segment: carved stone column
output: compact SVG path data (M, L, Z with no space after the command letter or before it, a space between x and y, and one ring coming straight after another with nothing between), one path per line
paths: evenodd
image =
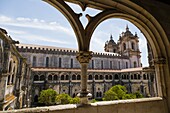
M77 57L76 57L79 62L81 66L81 90L79 94L76 96L79 96L81 99L81 104L88 104L88 98L92 96L87 90L87 68L88 64L92 57L92 52L90 51L79 51L81 52L77 53Z
M164 72L163 70L164 66L166 63L166 59L162 57L158 57L153 59L155 70L156 76L154 76L158 79L156 79L157 81L156 82L158 90L157 88L158 93L157 91L159 97L160 95L161 97L164 96L166 97L166 93L165 80L165 79L163 71Z

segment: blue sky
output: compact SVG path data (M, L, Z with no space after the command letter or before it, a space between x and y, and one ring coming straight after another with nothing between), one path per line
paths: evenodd
M53 46L68 48L72 48L77 49L76 37L69 23L66 19L60 12L50 5L40 0L0 0L0 27L6 29L9 34L14 40L18 40L21 43L33 44ZM147 55L146 41L142 33L132 24L128 21L120 19L113 18L105 21L98 26L95 31L92 37L90 48L90 50L99 52L103 52L105 48L103 48L106 41L109 40L111 33L116 43L118 39L120 34L124 31L127 24L128 24L130 31L134 34L136 31L139 37L139 40L140 50L142 53L142 57L141 59L143 66L148 66ZM80 19L84 26L87 24L87 19L85 18L85 14L89 13L92 17L93 16L100 12L99 10L95 10L93 9L87 8L85 12L82 12L81 8L78 6L73 4L69 4L73 9L76 13L83 13L83 15Z

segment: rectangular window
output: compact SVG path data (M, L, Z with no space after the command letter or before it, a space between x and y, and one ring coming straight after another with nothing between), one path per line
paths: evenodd
M63 59L59 58L59 68L61 68L62 61L61 60Z
M126 62L126 68L128 68L128 62Z
M119 70L120 69L121 69L120 65L120 61L118 61Z
M46 67L49 67L49 57L46 57Z
M94 69L94 61L92 59L92 69Z
M110 61L110 69L112 69L112 61Z
M73 59L71 59L71 66L69 67L73 68Z
M101 69L103 69L103 61L101 61Z
M36 56L33 56L33 62L32 66L35 67L36 67Z

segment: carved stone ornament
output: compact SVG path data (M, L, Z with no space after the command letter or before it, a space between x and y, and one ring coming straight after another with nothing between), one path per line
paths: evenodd
M154 61L154 64L166 64L166 59L163 57L160 57L156 58L152 61Z
M92 51L82 51L78 52L76 57L79 62L82 63L89 63L90 59L91 61L92 55Z

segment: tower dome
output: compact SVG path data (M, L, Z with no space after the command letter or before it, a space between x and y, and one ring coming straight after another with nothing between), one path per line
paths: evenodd
M113 38L111 34L110 39L108 43L108 45L116 45L115 40L114 42Z
M117 53L117 45L113 39L112 35L111 34L110 39L109 41L106 41L105 46L104 48L105 52L110 52Z
M128 24L126 27L126 31L124 32L122 37L129 36L133 36L133 34L129 31Z

